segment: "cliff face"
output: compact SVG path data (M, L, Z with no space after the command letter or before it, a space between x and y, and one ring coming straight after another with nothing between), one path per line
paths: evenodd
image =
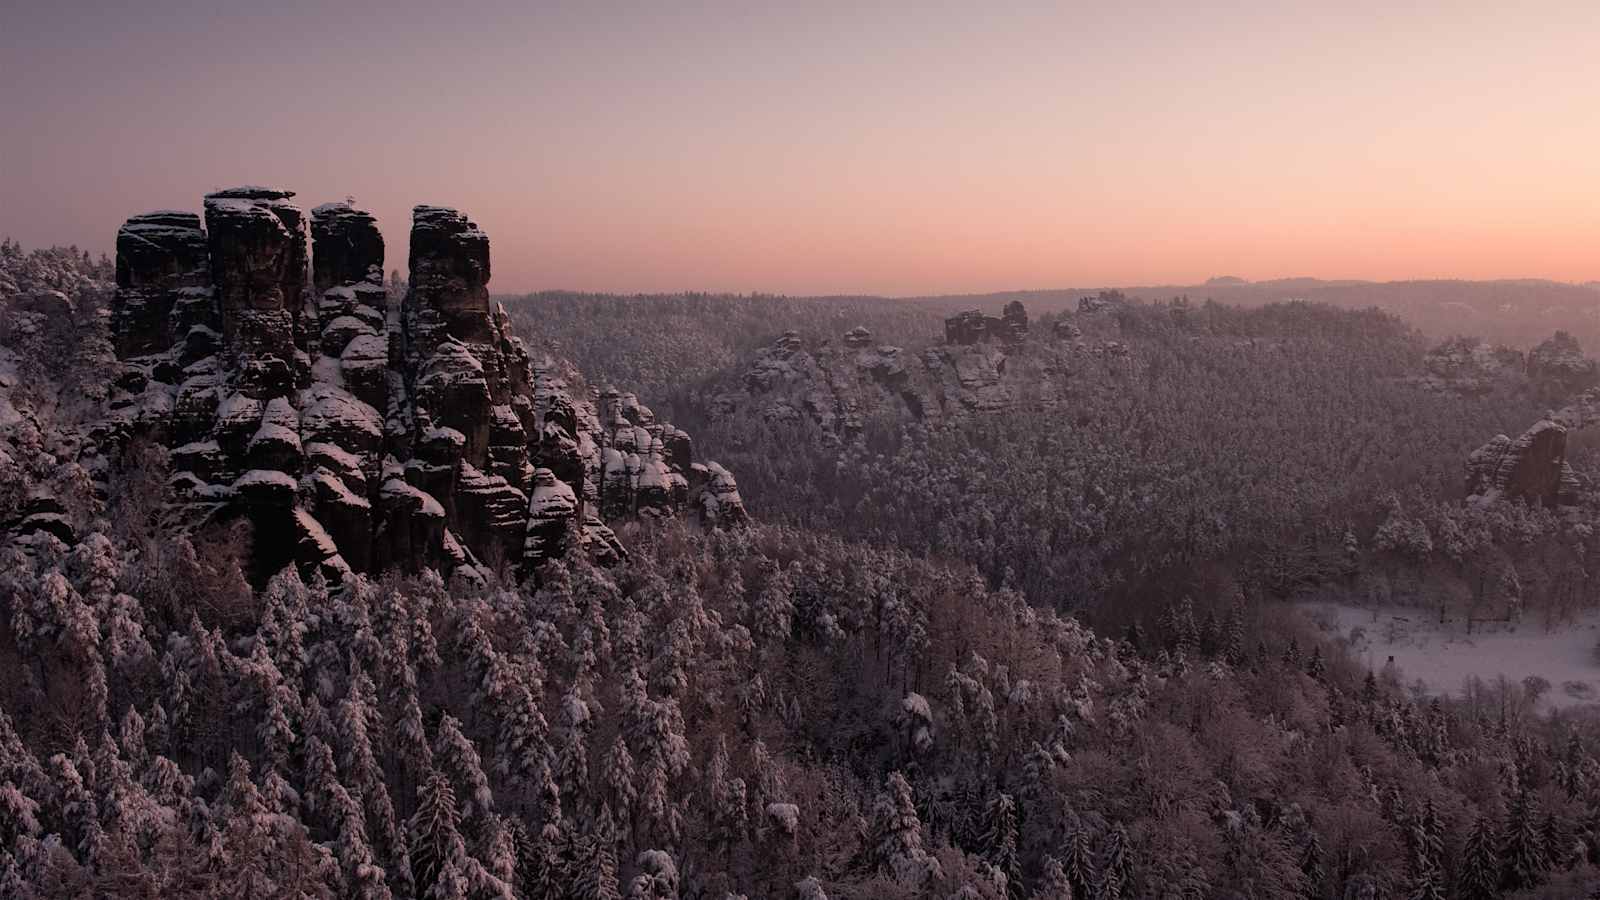
M508 563L528 570L576 545L605 560L625 553L608 523L626 517L695 513L712 525L737 523L746 516L732 476L716 465L696 463L688 436L655 418L630 395L574 394L568 372L553 360L532 360L489 293L489 240L461 213L442 207L416 206L411 234L410 291L393 305L382 282L385 245L371 215L346 204L319 205L307 218L289 191L240 187L206 196L204 221L190 213L163 212L134 217L120 230L112 330L121 368L107 432L112 440L146 433L172 448L173 485L184 521L246 515L255 529L258 572L271 572L289 561L330 572Z
M1467 491L1470 496L1490 499L1501 496L1547 505L1557 505L1569 502L1577 484L1576 477L1565 459L1568 428L1564 425L1549 418L1535 424L1515 440L1499 434L1470 455L1467 464Z
M1592 387L1575 396L1563 407L1548 414L1515 439L1500 433L1472 453L1466 463L1466 491L1470 498L1491 499L1502 496L1550 506L1573 504L1584 483L1566 460L1569 432L1580 431L1600 425L1600 387Z

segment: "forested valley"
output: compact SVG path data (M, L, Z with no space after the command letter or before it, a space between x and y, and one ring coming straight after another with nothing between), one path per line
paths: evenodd
M500 531L471 532L470 501L498 517L501 497L458 456L484 449L457 401L475 371L447 337L424 365L389 354L389 407L373 428L421 434L411 459L381 462L370 493L406 508L408 528L444 517L454 529L425 556L365 567L323 552L263 572L255 563L270 528L338 544L362 472L333 441L364 441L361 417L332 415L369 391L363 305L413 315L433 270L390 285L332 276L320 330L308 331L301 480L225 472L264 509L284 490L318 497L316 528L295 514L181 522L173 511L213 503L232 407L217 407L219 446L144 438L140 422L185 420L212 336L198 324L165 362L129 376L113 264L72 250L26 251L8 242L0 256L0 897L731 898L1037 898L1053 900L1403 900L1600 897L1600 723L1591 704L1548 709L1540 686L1511 680L1429 692L1366 666L1297 611L1307 597L1414 606L1423 613L1565 624L1593 609L1600 459L1567 408L1594 383L1580 352L1555 338L1512 365L1470 341L1439 346L1390 313L1291 302L1257 308L1104 295L1031 321L1021 307L952 319L882 299L524 297L488 323L506 370L530 346L526 396L541 471L558 473L590 434L638 464L629 513L586 522L556 479L529 478L526 567L494 562ZM272 407L252 410L245 458L279 460L290 441ZM1524 483L1521 464L1562 427L1560 485ZM415 235L474 239L475 225L420 206ZM424 496L452 452L461 488L437 517ZM208 197L217 215L283 209L281 196ZM503 415L487 430L486 465L507 473ZM438 419L404 420L397 395ZM348 207L316 221L345 228Z

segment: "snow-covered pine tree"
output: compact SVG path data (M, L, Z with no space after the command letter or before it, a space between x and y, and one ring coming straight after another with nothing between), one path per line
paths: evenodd
M1464 900L1492 900L1499 896L1500 869L1496 830L1490 820L1480 814L1475 821L1467 838L1456 880L1457 895Z
M1119 821L1108 831L1101 858L1095 895L1098 900L1121 900L1132 888L1132 861L1125 828Z
M1536 799L1530 790L1523 786L1514 796L1508 815L1501 847L1501 887L1516 890L1537 886L1548 867L1548 859L1542 835L1539 829L1539 813Z
M1099 881L1098 870L1092 849L1089 831L1080 818L1072 815L1069 835L1066 839L1064 865L1067 876L1075 895L1080 898L1093 898Z
M1041 872L1029 900L1076 900L1071 882L1061 861L1053 855L1046 855Z
M726 858L745 836L748 825L748 798L744 779L733 776L725 738L719 736L711 761L706 770L705 783L708 815L711 827L709 836L714 847L720 850Z
M602 764L607 775L610 802L620 819L628 824L631 831L637 834L638 822L636 807L639 796L638 779L632 755L623 736L619 733L606 754Z
M621 900L617 861L614 849L609 839L603 839L594 835L587 835L579 840L577 847L572 893L575 900Z
M640 873L634 878L630 888L629 900L679 900L680 878L677 864L672 855L663 850L649 849L638 853L636 865Z
M442 771L446 772L465 797L460 808L460 820L472 823L494 811L494 798L476 746L462 730L459 720L445 712L440 719L434 742L434 758Z
M878 794L873 804L869 836L871 857L880 870L891 875L899 882L913 888L923 885L928 879L941 877L940 862L925 851L922 844L921 823L914 805L911 786L899 771L887 775L884 790Z
M461 817L449 777L439 770L428 773L418 790L417 807L408 824L409 859L413 883L421 896L445 898L453 895L465 896L466 847L459 829Z
M590 769L589 765L590 737L593 727L593 717L590 704L584 700L575 682L561 698L560 725L554 750L555 760L555 775L565 794L579 807L590 803Z
M1007 877L1007 894L1016 899L1022 896L1022 869L1019 848L1019 827L1017 807L1013 798L1008 793L998 792L987 802L982 819L980 843L983 858Z

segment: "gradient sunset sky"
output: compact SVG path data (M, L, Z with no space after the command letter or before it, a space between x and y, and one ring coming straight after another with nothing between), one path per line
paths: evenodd
M245 183L290 187L307 206L349 195L378 216L390 248L389 266L403 268L411 205L456 205L483 226L493 241L496 292L542 289L917 294L1119 284L1191 283L1215 275L1396 279L1418 277L1600 279L1600 3L1438 3L1398 12L1391 3L1061 4L1003 10L988 4L641 4L182 2L143 0L102 9L72 2L15 3L0 19L0 232L33 247L61 242L107 252L124 217L159 207L197 210L204 191Z

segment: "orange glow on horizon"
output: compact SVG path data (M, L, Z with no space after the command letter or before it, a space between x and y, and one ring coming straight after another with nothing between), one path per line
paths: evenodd
M1390 279L1541 277L1567 281L1600 280L1600 7L1591 3L1455 4L1415 13L1364 3L1306 11L1257 2L1221 11L1171 3L1112 10L1090 5L1007 13L927 8L869 11L833 5L776 13L735 6L619 16L588 9L533 11L511 2L445 10L423 3L195 14L172 2L82 17L59 5L20 12L0 35L16 110L0 146L0 232L32 245L68 242L105 252L125 216L165 206L198 210L201 193L243 182L291 187L307 207L349 194L380 217L394 268L402 268L412 203L456 205L491 235L498 293L552 288L628 292L693 290L913 295L1035 288L1196 283L1212 276Z

